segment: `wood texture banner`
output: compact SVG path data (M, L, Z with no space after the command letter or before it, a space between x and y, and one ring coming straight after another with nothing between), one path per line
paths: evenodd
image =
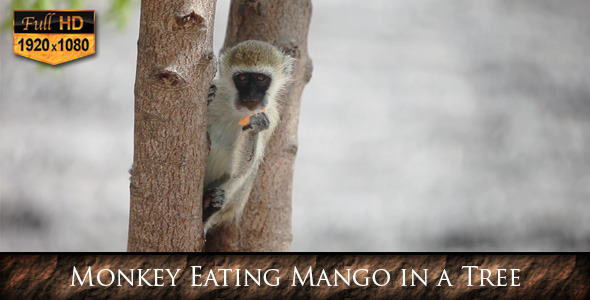
M346 254L248 254L226 255L158 254L66 254L38 255L4 254L0 260L2 299L35 299L39 298L62 299L140 299L179 298L314 299L403 299L407 298L438 299L588 299L590 295L590 260L584 255L552 255L546 254L522 255L454 254L450 255Z

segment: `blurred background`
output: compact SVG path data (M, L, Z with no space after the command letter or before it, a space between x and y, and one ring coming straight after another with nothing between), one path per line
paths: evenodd
M304 90L299 130L299 150L296 163L293 196L293 251L590 251L590 19L590 1L584 0L480 0L433 1L429 0L367 1L315 0L308 47L314 63L313 78ZM132 6L127 25L119 28L108 21L108 7L100 1L89 1L83 8L97 10L97 54L57 67L47 67L13 54L11 28L0 33L1 102L0 251L126 251L129 205L129 176L133 147L133 94L140 7ZM218 0L215 30L216 53L222 46L230 1ZM1 18L12 16L7 1L2 2Z

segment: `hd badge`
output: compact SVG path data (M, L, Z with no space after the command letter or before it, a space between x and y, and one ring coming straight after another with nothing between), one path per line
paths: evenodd
M13 20L13 47L14 53L29 58L53 65L59 64L90 55L95 54L95 12L90 10L82 11L62 11L58 10L54 11L40 11L14 11Z

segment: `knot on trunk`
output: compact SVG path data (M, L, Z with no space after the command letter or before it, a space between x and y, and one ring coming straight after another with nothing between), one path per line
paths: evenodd
M186 11L180 12L175 15L175 19L176 23L175 29L179 30L182 29L192 29L197 30L206 29L206 22L204 18L193 10L189 10L191 11Z
M156 72L155 77L157 82L159 83L160 87L167 88L176 88L185 85L186 81L179 73L172 69L163 69Z

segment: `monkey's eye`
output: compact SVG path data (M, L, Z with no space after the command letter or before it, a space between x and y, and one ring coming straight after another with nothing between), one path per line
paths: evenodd
M256 77L256 80L260 81L264 81L266 78L266 76L262 74L258 74Z
M239 74L237 77L239 81L243 81L242 82L247 80L247 75L243 74Z

